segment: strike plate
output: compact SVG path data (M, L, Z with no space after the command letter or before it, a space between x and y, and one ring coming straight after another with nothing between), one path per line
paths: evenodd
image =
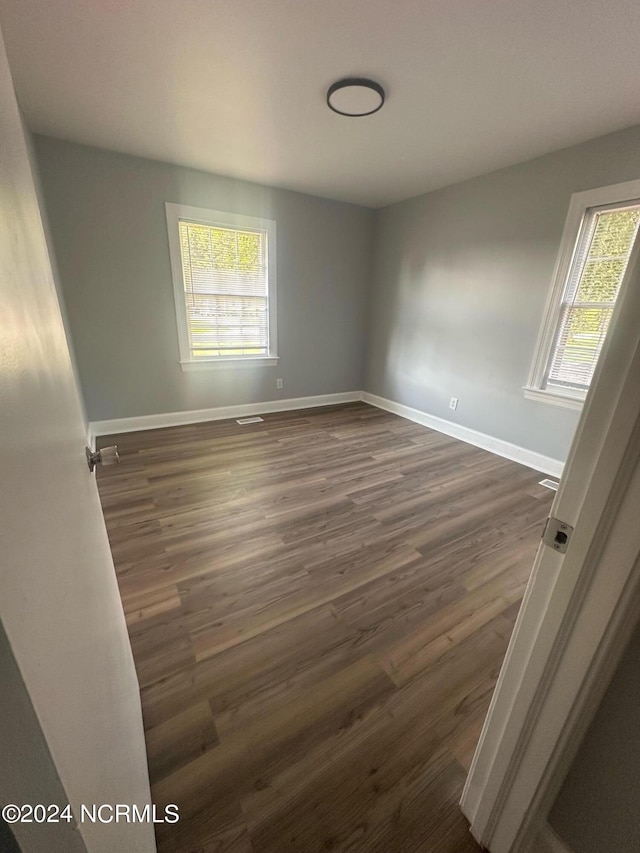
M548 517L542 537L543 542L548 546L561 553L565 553L568 547L573 531L572 526L553 517Z

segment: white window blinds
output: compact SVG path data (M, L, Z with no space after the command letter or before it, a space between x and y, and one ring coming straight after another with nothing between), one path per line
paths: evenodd
M543 387L575 389L581 391L588 389L602 348L631 251L637 235L640 218L640 205L621 208L588 212L574 255L561 304L556 332Z
M269 352L269 300L267 231L241 230L179 220L179 234L190 354L193 359L209 359L219 357L252 356L266 356Z

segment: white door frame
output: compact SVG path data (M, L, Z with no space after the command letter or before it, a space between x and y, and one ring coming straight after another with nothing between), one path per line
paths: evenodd
M543 823L640 614L640 525L637 508L640 504L640 246L635 246L608 338L580 421L551 514L576 528L565 556L541 544L460 803L476 840L493 853L517 853L528 850Z

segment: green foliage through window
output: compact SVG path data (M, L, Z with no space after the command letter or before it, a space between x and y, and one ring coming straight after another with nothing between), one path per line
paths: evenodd
M264 355L268 353L268 297L266 232L229 229L188 221L180 221L179 228L187 319L191 352L194 358L206 358L224 356Z
M640 205L616 210L593 211L590 215L575 256L564 297L547 377L547 384L582 389L589 387L608 329L630 254L636 238L640 221Z

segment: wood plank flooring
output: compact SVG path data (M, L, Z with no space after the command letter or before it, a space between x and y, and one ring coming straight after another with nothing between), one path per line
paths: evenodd
M457 804L514 622L553 493L537 484L536 472L364 404L358 404L264 416L264 423L242 426L225 421L103 438L100 446L118 442L122 464L99 471L99 487L140 682L153 798L157 804L178 803L182 820L175 827L158 826L159 853L340 853L471 853L478 850Z

